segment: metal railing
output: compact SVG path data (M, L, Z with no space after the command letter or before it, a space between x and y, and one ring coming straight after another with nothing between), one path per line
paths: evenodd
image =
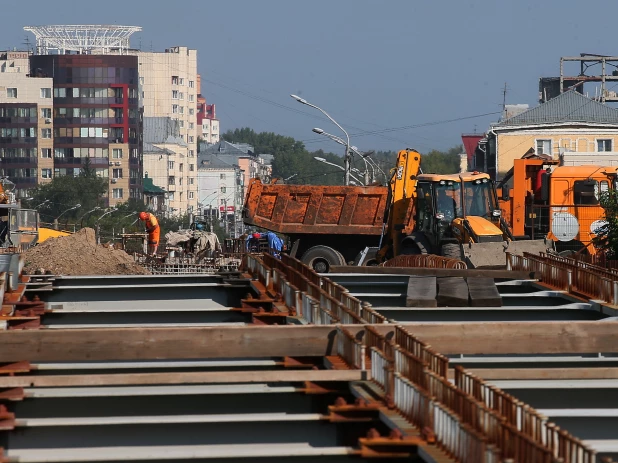
M344 328L338 325L337 328L337 355L339 356L351 367L364 371L366 370L366 358L365 347L363 343L357 339L354 335Z
M550 255L535 255L528 253L519 256L507 253L507 269L534 272L536 278L540 281L555 288L584 296L591 299L618 305L618 274L614 271L573 259Z
M431 254L422 254L418 255L399 255L381 265L385 267L412 267L435 268L462 269L466 269L467 265L464 261L456 259L439 256Z

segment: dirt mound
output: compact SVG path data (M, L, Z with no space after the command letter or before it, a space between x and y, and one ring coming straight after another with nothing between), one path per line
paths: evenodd
M33 273L38 269L43 269L57 275L121 275L150 274L147 270L134 262L133 258L123 251L96 244L95 230L89 228L85 228L76 233L65 237L51 238L28 250L24 253L25 267L25 273Z

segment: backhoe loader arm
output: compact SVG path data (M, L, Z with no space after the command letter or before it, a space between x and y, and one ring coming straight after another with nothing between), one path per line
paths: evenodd
M378 259L383 260L389 256L398 255L403 230L407 231L414 228L414 209L415 205L417 177L420 172L421 155L414 149L405 149L398 152L397 163L389 184L389 196L385 215L386 227L383 238L383 245L378 254Z

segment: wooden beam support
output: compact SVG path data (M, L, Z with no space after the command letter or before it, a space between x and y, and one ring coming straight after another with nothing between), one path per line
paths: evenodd
M566 368L466 368L467 371L485 380L568 380L591 379L618 379L618 367L598 367L570 368ZM454 379L454 372L450 371L448 376Z
M57 387L129 386L134 385L160 385L260 383L295 382L340 382L359 381L369 379L366 372L358 370L288 370L284 371L247 371L225 372L177 372L155 373L108 374L52 375L0 377L0 388Z
M534 279L534 272L486 269L453 269L431 268L414 268L363 266L331 266L330 273L373 274L423 276L446 277L472 277L502 279L517 279L521 280Z
M128 328L0 331L0 362L92 361L165 359L195 359L293 357L320 357L333 354L336 337L335 327L320 325L290 325L286 326L253 326L158 328ZM523 354L618 353L615 322L584 321L580 322L566 321L561 322L486 322L464 323L401 323L405 328L443 354ZM372 325L382 334L392 333L395 325ZM363 330L362 325L346 325L353 334Z

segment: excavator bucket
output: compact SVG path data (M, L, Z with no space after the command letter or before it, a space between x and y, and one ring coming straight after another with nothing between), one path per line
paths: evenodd
M547 252L553 250L553 241L549 240L523 240L519 241L499 242L471 243L462 245L463 257L469 268L506 268L506 252L513 254L521 255L525 252L537 255L542 252Z

